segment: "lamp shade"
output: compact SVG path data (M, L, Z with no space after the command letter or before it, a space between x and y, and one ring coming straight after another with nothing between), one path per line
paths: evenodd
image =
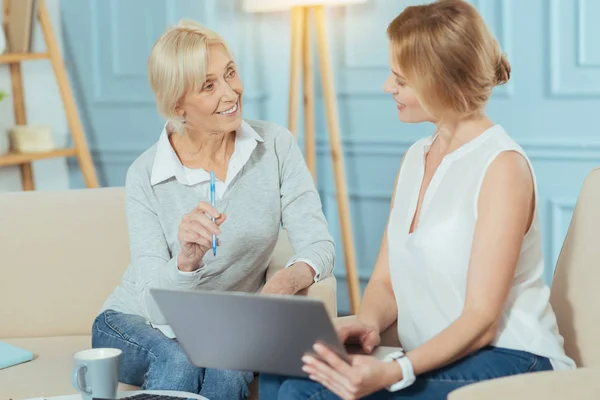
M300 6L340 6L354 4L364 3L368 0L243 0L243 9L248 12L264 12L288 10L293 7Z

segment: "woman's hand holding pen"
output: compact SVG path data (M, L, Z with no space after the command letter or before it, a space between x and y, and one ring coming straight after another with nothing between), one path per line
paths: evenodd
M196 270L200 267L202 259L207 251L211 250L213 233L218 236L221 232L219 226L224 222L226 218L225 214L221 214L212 206L208 203L204 202L200 202L197 207L190 212L184 215L179 226L178 237L181 247L177 262L179 270L186 272L191 272ZM215 217L215 223L210 219ZM216 244L220 244L219 240Z

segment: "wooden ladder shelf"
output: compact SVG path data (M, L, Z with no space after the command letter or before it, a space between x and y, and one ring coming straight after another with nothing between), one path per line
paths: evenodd
M95 168L88 147L78 113L77 108L68 79L64 63L54 33L46 5L44 0L39 0L37 16L43 35L47 50L45 53L16 53L0 54L0 64L9 64L12 86L12 96L14 108L15 120L16 125L27 125L25 108L21 62L32 60L50 60L65 110L67 121L74 147L43 152L31 153L24 153L12 151L0 157L0 166L19 165L21 169L21 177L23 190L35 190L33 177L32 162L37 160L61 157L69 157L76 156L85 183L88 188L98 187L98 183ZM10 4L9 0L3 0L5 33L10 20Z

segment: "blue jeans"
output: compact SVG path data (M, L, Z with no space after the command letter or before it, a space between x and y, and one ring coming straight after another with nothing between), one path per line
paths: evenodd
M547 358L534 355L526 352L494 347L486 347L454 363L440 369L420 375L412 386L394 393L383 390L369 396L365 399L374 400L390 399L431 400L446 400L447 396L451 391L475 382L517 374L547 370L552 370L552 366ZM260 375L259 391L261 400L329 400L340 398L320 384L306 379L296 379L273 375Z
M201 368L192 365L176 340L170 339L160 331L148 325L143 317L108 310L97 316L92 329L92 348L105 347L122 349L119 376L119 380L124 383L139 386L146 390L177 390L199 394L211 400L220 399L245 399L250 393L248 386L254 377L253 373Z

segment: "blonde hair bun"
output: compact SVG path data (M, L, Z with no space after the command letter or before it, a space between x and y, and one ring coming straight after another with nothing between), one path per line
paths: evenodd
M506 56L502 54L498 63L496 74L496 84L501 85L505 84L509 81L511 73L511 66Z
M467 115L480 111L487 103L494 87L509 81L511 68L506 56L502 54L499 44L474 6L463 0L439 0L432 3L408 7L393 20L388 27L387 32L391 45L393 61L407 80L408 84L414 88L422 105L430 114L440 116L445 113Z

